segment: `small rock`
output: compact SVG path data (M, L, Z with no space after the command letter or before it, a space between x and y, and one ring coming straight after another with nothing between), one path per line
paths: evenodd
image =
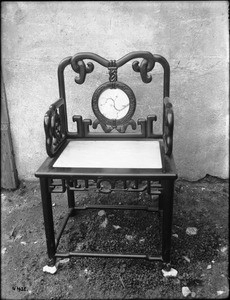
M82 242L77 243L77 247L76 245L75 251L78 251L82 250L82 249L84 245L84 243Z
M207 269L211 269L212 267L213 266L209 265L208 264Z
M60 259L59 263L62 264L68 263L70 259L68 258L66 258L61 260Z
M217 294L218 296L223 294L225 292L223 291L217 291Z
M5 246L1 251L1 254L5 254L7 249Z
M38 243L38 241L35 241L34 244Z
M125 235L125 238L130 241L134 240L135 236L134 238L132 235Z
M191 295L192 298L195 298L196 294L195 292L192 292Z
M176 269L172 268L171 267L170 271L165 271L163 268L162 270L164 278L165 277L176 277L178 273L178 271Z
M223 252L224 252L228 249L227 246L222 246L224 247L221 247L220 251Z
M16 227L14 227L11 232L10 234L10 238L12 238L13 236L14 240L16 236L18 231Z
M46 272L51 274L55 274L57 270L56 266L51 267L47 265L44 267L43 268L43 272Z
M27 243L24 241L21 242L22 245L26 245Z
M87 268L85 268L84 271L83 271L86 276L88 276L92 275L93 272L91 271Z
M182 293L184 297L186 297L191 294L191 293L190 289L186 286L185 286L183 287L182 288Z
M178 238L178 234L172 234L172 236Z
M195 227L189 227L186 229L186 233L189 235L196 235L197 233L197 228Z
M6 195L2 194L1 193L1 197L3 201L6 199Z
M98 212L98 216L100 216L100 217L106 214L107 213L103 210L101 210Z
M104 219L103 223L100 224L100 227L105 228L106 228L106 227L108 223L108 219L106 217L105 220Z
M116 230L122 228L118 225L113 225L114 229Z
M13 239L15 240L23 238L22 237L22 235L21 234L17 234L15 238Z
M139 243L144 243L145 241L144 237L143 239L142 237L139 241Z
M202 191L206 189L204 188L203 186L201 189Z
M180 284L180 280L177 278L175 279L174 280L175 285L176 284Z
M124 273L125 272L126 264L122 264L124 265L121 265L120 269L120 273Z
M186 261L190 263L190 259L186 256L182 256Z
M55 207L56 205L56 203L54 203L53 202L52 207Z

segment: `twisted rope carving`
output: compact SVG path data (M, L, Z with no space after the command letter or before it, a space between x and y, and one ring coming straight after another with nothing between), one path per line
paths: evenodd
M111 60L109 63L108 70L109 68L109 81L112 82L116 82L117 80L117 71L116 60Z

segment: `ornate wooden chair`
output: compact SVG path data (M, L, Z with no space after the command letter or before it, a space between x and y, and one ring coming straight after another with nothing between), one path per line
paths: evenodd
M142 51L128 53L119 60L108 60L93 53L79 53L71 57L67 57L58 65L59 100L52 104L45 115L44 124L46 139L46 148L48 157L34 175L40 179L41 196L42 200L48 256L54 264L56 258L78 256L132 258L144 258L150 260L159 260L170 266L171 231L172 225L174 182L177 177L172 151L173 145L173 134L174 118L172 106L169 99L170 68L166 59L161 56ZM71 252L58 252L58 245L64 229L70 217L74 215L75 211L82 209L128 209L146 210L151 212L162 211L162 251L159 256L128 254ZM154 134L153 129L153 122L157 120L155 115L149 115L145 118L138 119L137 123L132 119L136 106L136 97L129 86L117 80L117 70L132 59L142 59L141 63L137 61L133 62L132 67L134 71L140 73L142 81L146 83L151 82L152 77L149 73L154 67L156 62L162 65L164 73L163 80L163 123L161 134ZM109 70L109 81L97 87L92 96L92 108L96 118L93 122L89 119L84 119L79 115L74 115L73 120L77 125L77 132L69 132L68 127L64 74L65 69L69 64L78 75L74 78L77 84L84 84L86 74L93 72L94 66L92 62L85 64L84 59L95 61ZM124 192L135 191L146 191L150 195L159 195L159 205L158 209L151 207L145 207L141 205L88 205L84 207L75 207L75 191L87 191L90 184L95 184L95 189L102 193L109 193L122 190L117 187L118 182ZM56 192L67 193L69 211L66 215L55 238L51 195ZM99 124L104 131L100 133L96 129ZM134 188L127 185L131 181L135 182ZM126 129L130 125L133 131L127 133ZM78 185L79 180L84 181L83 185ZM107 182L109 187L104 187L103 182ZM140 189L140 183L147 183ZM140 130L135 130L138 124Z

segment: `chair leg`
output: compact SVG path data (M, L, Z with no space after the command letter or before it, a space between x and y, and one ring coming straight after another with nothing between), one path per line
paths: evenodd
M67 188L67 192L68 204L69 208L74 208L75 206L75 202L74 191L70 190L68 189L70 188ZM71 182L68 183L70 187L73 187L73 182L69 181Z
M159 210L163 210L163 201L162 197L163 199L162 195L163 194L159 195L159 200L158 198L159 203L158 201L158 206Z
M55 257L55 238L54 231L53 216L52 207L51 194L49 190L49 179L47 178L40 178L40 183L41 193L43 212L46 239L48 256L50 260L50 264L54 265L56 260Z
M174 182L174 180L162 180L163 191L162 198L163 217L162 232L162 255L163 261L166 266L170 267L171 257L170 253L171 249L171 243L172 227L173 207Z

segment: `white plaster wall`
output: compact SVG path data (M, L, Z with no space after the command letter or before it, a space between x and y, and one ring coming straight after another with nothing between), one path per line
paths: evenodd
M34 173L46 157L43 118L50 104L58 98L57 65L64 57L86 51L96 53L108 59L118 59L132 51L143 50L162 55L169 61L171 68L171 100L174 106L175 118L174 145L174 154L178 170L179 176L193 180L203 177L206 173L224 178L228 177L228 65L228 1L165 1L115 2L111 1L73 2L56 1L54 2L2 2L2 70L6 89L17 168L20 178L34 179ZM119 69L119 80L129 85L135 93L139 104L135 118L157 112L159 114L162 104L162 81L161 68L156 66L152 72L153 82L146 85L141 82L140 75L132 71L131 62L126 67ZM82 114L84 118L94 118L91 109L91 95L98 85L108 80L108 72L95 62L95 69L92 74L87 75L85 85L77 86L73 79L74 74L67 70L66 74L69 78L67 92L69 119L75 114ZM161 117L155 127L161 129ZM70 125L70 129L76 128Z

